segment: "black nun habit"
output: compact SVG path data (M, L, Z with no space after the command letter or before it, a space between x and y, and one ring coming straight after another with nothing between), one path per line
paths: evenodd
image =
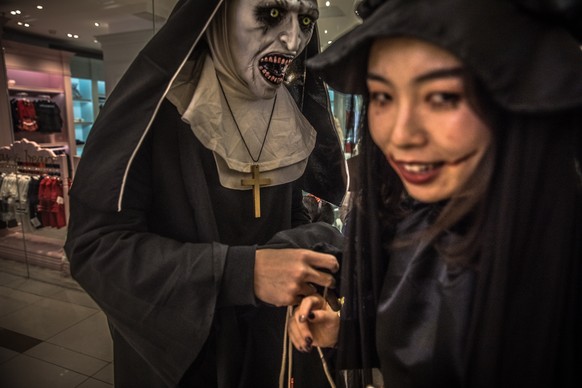
M253 288L255 246L267 244L275 234L308 223L308 218L301 204L302 189L335 204L341 203L345 188L345 162L331 116L327 90L321 81L304 68L304 61L319 51L317 32L287 73L294 78L285 84L298 107L316 131L316 141L303 175L289 183L261 188L262 217L253 218L252 190L229 190L220 184L213 152L204 147L167 97L170 90L188 72L190 92L194 93L209 49L203 35L225 2L217 0L180 0L167 22L138 55L109 97L91 131L71 189L71 215L65 248L73 276L100 306L107 316L114 343L115 383L117 387L265 387L278 385L282 359L285 309L276 309L255 299ZM295 351L293 373L297 386L327 386L317 352L305 356ZM306 249L321 240L340 246L342 237L328 225L310 224L297 229Z

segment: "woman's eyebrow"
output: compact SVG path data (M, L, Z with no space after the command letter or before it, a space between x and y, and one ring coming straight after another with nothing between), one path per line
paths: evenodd
M380 75L373 72L368 72L367 77L367 81L375 81L388 85L392 85L392 83L387 79Z
M446 78L455 78L463 76L466 70L462 67L455 67L451 68L439 69L422 74L414 78L413 81L415 83L421 83L426 82L432 80ZM367 81L376 81L388 85L392 84L388 79L376 73L372 72L368 72L367 77Z
M446 78L457 78L463 76L466 70L462 67L454 67L452 68L447 68L434 70L418 76L414 78L414 83L420 83L432 80Z

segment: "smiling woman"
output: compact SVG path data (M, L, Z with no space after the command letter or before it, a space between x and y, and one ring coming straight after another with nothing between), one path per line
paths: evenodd
M363 94L366 100L356 186L349 220L349 243L343 259L341 293L345 300L340 316L325 309L320 297L308 296L297 310L289 331L297 348L305 348L307 337L315 343L338 346L338 366L362 377L354 386L370 384L371 369L380 368L386 387L424 387L577 386L582 379L581 361L582 251L582 60L581 41L582 12L577 1L470 0L366 0L359 10L366 20L308 63L337 91ZM330 339L339 324L339 338Z
M368 120L371 138L384 154L387 160L402 180L408 194L419 201L430 203L446 200L461 192L488 150L491 140L491 131L473 110L464 81L461 62L452 55L436 46L416 40L402 38L398 39L381 39L375 42L370 51L367 86L369 91Z

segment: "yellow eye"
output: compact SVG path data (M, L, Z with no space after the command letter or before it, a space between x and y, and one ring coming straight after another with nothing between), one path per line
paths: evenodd
M270 16L274 18L278 18L280 16L280 12L279 9L275 8L274 8L270 10Z
M302 22L304 26L308 26L312 23L312 19L309 17L306 16L302 18Z

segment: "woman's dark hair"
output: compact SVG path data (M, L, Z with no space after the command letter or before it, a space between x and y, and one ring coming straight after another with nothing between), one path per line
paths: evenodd
M580 47L550 16L526 12L509 1L479 0L438 0L428 8L424 0L369 1L378 6L372 15L350 33L338 39L310 64L335 90L346 93L365 93L365 64L370 41L377 37L409 36L444 46L483 81L467 78L466 87L475 111L494 130L490 149L465 189L446 202L424 210L438 209L438 215L430 228L420 236L432 242L448 265L469 266L476 276L467 330L463 337L463 387L509 386L576 386L582 378L582 287L582 191L580 165L582 158L582 87ZM362 132L358 190L353 193L354 200L347 229L349 237L342 263L342 293L346 301L342 310L337 364L343 369L362 371L363 381L370 382L370 368L378 367L375 333L376 313L392 244L406 242L396 235L396 226L416 204L406 198L402 184L370 137L364 121ZM449 230L460 236L461 245L447 246L443 234ZM546 11L555 5L578 2L540 1ZM518 1L525 6L536 1Z
M432 226L422 237L435 242L450 265L476 266L479 273L467 342L467 375L473 382L486 381L485 386L497 386L500 376L528 376L531 364L542 370L543 361L533 355L551 351L552 357L545 355L542 360L557 360L546 372L538 374L541 383L575 381L572 360L580 360L582 313L579 279L582 275L581 249L582 217L580 174L577 170L582 154L582 114L575 109L555 112L534 114L505 111L489 100L477 81L468 81L468 93L476 97L476 112L493 128L492 147L463 191L445 204ZM350 241L342 263L342 294L346 297L339 340L346 350L340 353L339 360L342 365L355 365L365 369L379 366L375 349L375 312L389 259L387 249L394 243L397 223L409 213L408 201L401 182L371 138L364 121L360 146L359 187L355 194L348 232ZM439 244L438 237L450 228L463 234L462 245L451 247ZM514 367L521 370L506 370L516 358L524 357L524 349L534 349L527 356L528 360ZM531 343L531 337L539 338L540 346ZM542 344L552 345L542 352L539 348ZM567 338L557 339L558 333L566 333ZM487 353L478 350L487 347Z

